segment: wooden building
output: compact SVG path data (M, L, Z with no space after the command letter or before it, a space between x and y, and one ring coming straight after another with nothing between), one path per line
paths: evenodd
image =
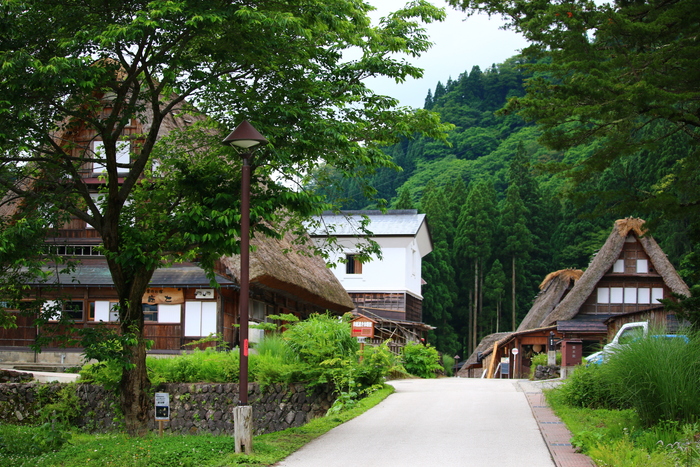
M151 352L178 353L189 343L212 334L220 334L227 343L233 346L238 344L237 329L238 315L240 261L239 257L221 257L216 266L215 280L218 287L213 287L202 268L193 262L166 265L156 271L141 302L146 318L145 335L154 342ZM288 235L281 239L255 237L250 241L254 249L250 257L250 287L249 314L251 322L265 321L270 314L291 313L303 319L313 312L342 314L353 309L354 304L343 287L321 258L305 251ZM104 325L117 327L118 314L112 310L118 299L106 261L98 249L102 238L83 220L74 217L57 230L55 238L46 238L47 245L60 255L70 257L79 262L76 270L70 274L51 271L49 282L32 282L32 294L51 303L61 298L74 328ZM39 332L32 317L16 315L16 329L0 329L0 356L5 364L10 361L78 363L80 349L45 348L38 356L28 349ZM102 141L78 125L66 125L64 132L55 138L75 151L101 152ZM149 124L147 113L144 121L132 120L123 135L124 142L117 157L127 166L131 154L137 151ZM97 198L104 181L101 175L104 168L97 163L89 162L80 167L80 175ZM161 137L174 129L188 128L199 116L191 116L177 107L163 124ZM5 221L22 206L7 197L0 207L0 215ZM251 342L261 337L257 330L251 329Z
M371 318L377 323L373 343L379 343L389 339L400 345L425 338L432 327L422 322L422 283L421 270L422 258L432 251L432 241L425 214L420 214L415 210L390 210L385 212L377 211L343 211L339 213L326 212L316 219L315 227L310 230L310 235L318 246L324 246L330 237L334 237L341 251L335 251L330 259L335 265L331 269L350 296L356 308L353 313ZM361 224L366 221L370 239L378 243L382 253L382 258L372 258L369 262L361 263L355 257L359 250L359 244L363 242Z
M507 358L512 369L508 377L523 377L529 373L529 360L532 355L546 350L551 335L558 344L577 341L581 343L584 355L598 350L625 322L649 320L657 324L676 326L675 316L665 310L659 300L672 298L672 293L689 296L689 289L652 236L646 233L641 219L627 218L616 221L613 229L606 242L594 257L585 272L577 270L562 270L548 275L540 286L541 291L528 314L515 332L501 336L497 339L489 338L493 344L492 348L483 350L479 364L471 356L459 372L466 377L476 368L485 368L487 377L497 376L489 368L494 366L494 359Z

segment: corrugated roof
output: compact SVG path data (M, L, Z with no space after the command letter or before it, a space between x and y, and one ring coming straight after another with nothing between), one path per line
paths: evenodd
M113 286L113 281L108 267L96 265L86 266L79 264L73 273L62 273L52 276L54 280L50 280L44 285L53 285L58 282L64 286L85 286L89 287L106 286ZM195 266L178 266L180 267L160 268L155 271L149 285L154 286L210 286L210 282L203 269ZM234 282L220 275L216 275L216 282L221 285L234 285ZM42 285L37 283L31 285Z
M390 210L384 213L378 210L366 210L362 211L343 211L336 213L328 211L319 216L315 216L313 220L321 224L316 226L310 226L310 236L325 236L329 235L340 236L356 236L361 234L360 226L366 215L369 220L368 230L375 236L399 236L416 235L425 221L425 214L420 214L415 210Z

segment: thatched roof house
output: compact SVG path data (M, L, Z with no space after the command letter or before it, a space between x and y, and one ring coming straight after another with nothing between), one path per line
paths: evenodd
M570 291L574 283L582 277L584 271L577 269L565 269L548 274L539 287L541 291L537 296L530 310L517 329L517 331L522 331L537 328L544 325L543 321L560 302L565 295Z
M541 325L550 325L562 320L570 320L576 316L586 301L590 299L600 281L612 268L617 261L626 260L621 257L626 245L637 242L641 247L642 254L638 255L640 259L648 259L651 263L648 271L661 279L671 292L688 296L690 295L689 289L652 236L647 234L643 226L644 221L636 218L627 218L616 221L613 229L606 242L596 255L585 272L576 283L573 288L552 311L542 321ZM623 265L626 269L620 273L625 274L629 269L629 265Z
M250 240L255 250L250 256L249 270L251 287L272 290L286 294L338 313L350 311L355 307L347 292L320 256L314 256L292 241L291 234L287 233L281 240L268 237L256 237ZM238 283L240 276L240 256L222 257L221 261Z
M526 375L530 356L545 349L551 337L557 342L583 343L583 352L597 348L622 321L647 320L667 324L675 319L665 311L659 300L671 298L673 293L689 296L689 290L657 243L645 230L643 219L627 218L616 221L609 237L584 272L574 269L567 269L550 273L540 285L541 292L516 332L486 336L460 371L466 376L468 369L479 366L488 369L488 377L492 377L498 359L507 358L514 367L515 375ZM479 364L476 359L480 351L484 360Z

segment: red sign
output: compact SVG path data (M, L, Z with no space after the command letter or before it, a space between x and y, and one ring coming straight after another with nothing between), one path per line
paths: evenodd
M365 337L374 338L374 328L375 322L368 318L362 316L352 320L351 323L352 326L351 329L352 336L357 337Z

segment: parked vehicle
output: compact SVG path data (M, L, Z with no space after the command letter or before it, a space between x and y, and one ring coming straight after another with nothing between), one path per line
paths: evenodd
M649 331L648 321L627 323L620 328L610 343L604 346L603 350L585 357L587 364L599 364L603 363L608 355L624 346L647 336ZM687 336L679 334L665 334L661 335L654 335L651 337L658 338L671 339L680 338L688 342L689 340Z

